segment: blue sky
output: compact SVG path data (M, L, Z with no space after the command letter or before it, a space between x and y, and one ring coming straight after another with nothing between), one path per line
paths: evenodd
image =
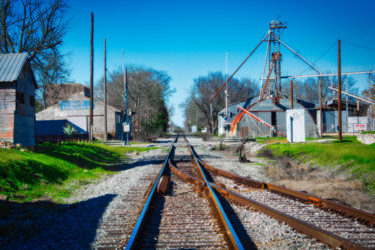
M107 67L109 71L117 69L122 65L122 49L125 55L125 63L137 64L168 72L172 79L171 87L176 89L168 104L175 108L174 122L182 126L183 122L183 113L178 106L187 96L195 78L206 75L210 72L220 71L225 72L225 52L228 52L228 75L234 71L267 33L270 21L277 18L288 23L288 27L280 37L285 43L324 71L337 72L337 40L342 39L342 72L371 70L375 68L375 50L361 48L347 44L351 43L375 49L375 0L343 1L324 1L320 0L310 1L301 0L297 1L238 1L234 0L228 1L176 1L148 1L136 0L114 1L70 1L70 12L73 17L71 27L65 37L63 48L64 52L71 52L70 63L72 70L72 78L75 82L89 84L90 68L90 13L94 12L94 76L95 82L103 76L103 50L104 36L107 40ZM239 78L248 77L257 81L260 77L265 57L266 43L249 60L235 76ZM288 51L282 49L283 57L282 70L284 74L295 75L304 71L308 68ZM363 89L368 87L368 76L356 76L358 87ZM314 73L308 70L304 74Z

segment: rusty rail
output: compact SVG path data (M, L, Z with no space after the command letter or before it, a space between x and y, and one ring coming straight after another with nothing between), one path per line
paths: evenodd
M136 249L137 241L139 239L140 233L144 224L145 219L150 207L150 205L153 199L156 192L157 186L160 180L165 169L169 159L174 149L174 143L176 143L178 139L179 135L177 135L176 138L172 144L170 148L170 150L165 160L162 168L158 176L155 181L147 200L138 219L130 237L125 249Z
M212 187L225 197L246 206L250 206L254 209L262 212L272 217L281 222L285 222L293 228L305 234L321 241L333 247L347 249L367 249L359 245L351 242L343 238L333 234L325 230L310 224L291 216L278 211L268 206L255 201L251 199L223 188L211 183Z
M231 191L217 185L213 183L209 183L211 187L227 199L232 200L246 206L251 206L255 210L260 211L277 220L281 222L285 222L293 228L309 236L319 240L333 247L347 249L367 249L359 245L349 241L341 237L296 218L278 211L270 207ZM171 170L183 179L187 181L192 182L200 186L200 188L207 187L203 181L186 173L179 169L174 166L170 163ZM253 181L255 182L251 184L250 182L251 186L261 188L262 182ZM224 171L223 176L230 176L231 173ZM213 172L210 168L210 172L216 174L218 169L215 169ZM245 180L245 182L240 183L250 183ZM203 161L197 160L201 163Z
M290 189L276 185L265 182L257 181L249 178L243 177L237 175L214 167L200 160L198 161L207 169L213 173L226 177L230 178L241 184L243 184L255 188L264 189L286 195L291 196L303 200L316 206L322 208L334 210L348 217L354 217L359 219L362 223L367 224L371 226L375 226L375 215L358 209L352 208L348 206L324 199L301 192Z
M188 147L198 168L199 168L201 174L204 180L204 182L206 186L209 191L209 195L211 198L213 202L221 220L226 230L226 232L235 249L244 249L244 248L236 232L224 210L215 192L211 186L210 182L208 181L203 169L199 162L198 158L197 158L192 149L190 144L185 137L184 140L188 143ZM191 177L192 178L196 179L197 178Z

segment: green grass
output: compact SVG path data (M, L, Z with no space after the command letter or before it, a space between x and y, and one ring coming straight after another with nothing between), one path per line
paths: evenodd
M375 134L375 131L362 131L361 134Z
M98 144L69 143L57 145L50 143L44 143L39 145L39 153L31 152L23 152L11 149L0 149L0 193L10 197L10 199L16 200L29 201L47 195L56 201L69 196L74 188L84 185L106 173L110 174L114 172L104 170L106 165L120 162L126 158L126 153L148 151L157 147L144 148L134 147L114 147Z
M264 143L280 142L286 141L286 138L284 137L255 137L256 141L263 144Z
M356 179L360 179L369 192L375 193L375 144L368 145L362 144L356 140L356 136L345 136L342 141L336 140L331 143L325 144L311 142L313 143L279 144L275 144L266 146L265 149L270 149L275 157L282 157L287 156L302 162L312 162L317 165L321 166L330 167L340 166L339 169L348 173Z

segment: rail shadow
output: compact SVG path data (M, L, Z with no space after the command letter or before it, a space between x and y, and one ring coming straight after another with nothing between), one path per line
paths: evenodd
M144 234L143 234L142 239L135 248L140 248L155 249L157 245L158 241L158 236L160 232L160 228L163 210L164 210L165 201L165 197L157 193L156 194L152 203L152 212L147 214L145 220L146 221L148 222L142 230Z
M90 249L91 245L95 238L97 229L108 204L117 196L113 194L109 194L70 205L66 204L59 204L49 201L42 201L22 203L4 201L0 201L0 249L38 249L42 248L47 249Z

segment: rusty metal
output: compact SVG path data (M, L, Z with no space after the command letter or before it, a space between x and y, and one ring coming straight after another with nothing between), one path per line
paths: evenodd
M230 178L234 180L238 183L246 185L254 188L265 189L282 194L291 196L302 200L321 208L330 209L337 211L348 217L358 218L361 222L370 226L375 226L375 215L358 209L352 208L348 206L324 199L317 197L301 192L265 182L256 181L249 178L239 176L226 171L215 168L202 161L200 162L206 169L215 174Z
M281 222L285 222L286 223L295 229L302 232L306 235L310 236L319 240L333 247L339 247L345 249L365 249L365 248L357 244L351 242L343 238L333 234L327 231L305 222L292 216L286 214L278 211L268 206L241 195L233 192L229 190L225 189L225 186L218 184L210 183L211 186L224 197L231 200L239 203L245 206L251 206L255 210L260 211L272 217ZM210 172L214 174L219 174L223 175L227 177L233 177L231 173L221 170L215 168L199 160L199 163L204 164L205 168L209 169ZM180 172L178 176L182 176L186 180L197 179L185 173L177 168L173 167L175 172ZM317 198L309 196L311 203L320 204L321 200ZM202 181L197 180L197 183L202 182ZM246 179L241 177L238 179ZM246 181L241 183L246 183Z
M274 66L274 61L272 61L270 67L269 66L269 71L267 76L266 81L264 85L260 96L260 100L263 100L264 98L265 93L266 95L266 91L270 77Z
M262 212L272 217L281 222L285 222L286 223L297 230L303 232L303 233L319 240L333 247L337 247L347 249L366 249L361 246L351 242L341 237L335 235L327 231L293 217L278 211L270 207L238 194L223 188L211 183L212 187L225 197L246 206L250 206L254 209Z
M151 190L146 202L138 219L136 224L135 225L133 230L126 247L125 249L136 249L136 248L141 231L145 221L145 219L150 207L151 207L151 203L154 197L157 186L161 177L162 176L167 164L169 159L173 153L174 147L174 143L177 142L178 138L179 135L177 135L175 140L172 144L170 148L170 150L165 160L162 168Z
M167 193L169 186L170 177L165 175L163 175L160 179L157 186L157 192L160 194L165 195Z
M244 248L229 218L225 212L217 196L211 186L201 165L200 164L199 160L193 151L191 147L190 143L188 143L189 150L195 161L206 184L209 191L209 195L211 199L215 206L217 212L226 230L226 232L230 239L235 249L244 249ZM187 140L185 137L185 141L187 142Z
M200 179L199 179L188 174L178 168L172 164L170 160L169 161L169 166L172 172L179 176L181 178L187 181L195 184L199 186L200 188L204 188L206 186L205 182Z

